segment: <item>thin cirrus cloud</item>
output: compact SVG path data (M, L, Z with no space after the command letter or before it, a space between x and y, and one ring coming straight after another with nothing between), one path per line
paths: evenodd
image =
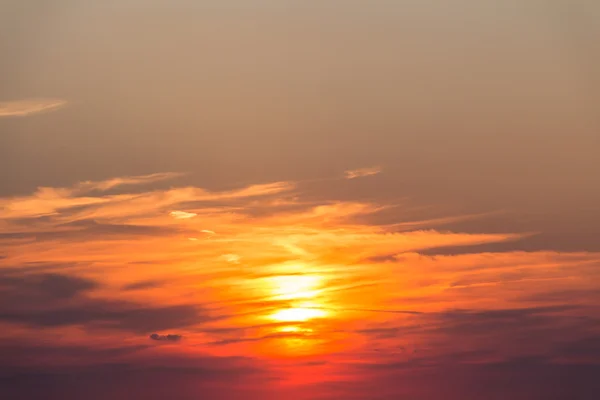
M181 211L172 211L168 214L175 219L190 219L196 217L197 215L196 213Z
M73 221L73 213L77 214L77 218L102 218L138 215L157 211L164 208L174 208L181 203L219 201L225 202L240 199L273 195L289 191L293 188L293 184L288 182L278 182L267 184L251 185L241 189L219 192L213 192L195 187L183 187L166 190L159 190L147 191L141 194L130 193L110 194L93 193L97 191L101 192L117 187L128 185L144 185L176 177L182 175L175 173L164 173L131 177L117 178L97 182L89 181L83 182L71 187L56 188L46 187L39 187L35 193L25 196L0 198L0 218L27 218L54 215L56 216L70 214L69 220Z
M0 102L0 117L24 117L45 112L55 111L67 105L67 101L59 99L29 99L27 100L19 100Z
M348 179L354 179L358 178L371 176L379 174L383 171L383 168L379 166L374 166L376 167L363 168L359 169L349 170L345 172L345 178Z
M153 183L166 180L170 180L184 175L185 174L174 172L166 172L162 173L158 173L136 176L131 176L108 179L103 181L86 181L77 185L77 190L82 193L88 192L93 190L106 191L120 186L137 185L141 185Z
M221 258L226 261L233 264L239 264L241 259L242 258L238 255L234 254L224 254Z

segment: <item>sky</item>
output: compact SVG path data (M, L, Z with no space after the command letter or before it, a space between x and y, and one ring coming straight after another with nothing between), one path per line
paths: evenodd
M14 400L157 400L161 399L416 400L594 400L600 392L600 109L600 3L590 0L368 0L143 0L76 1L0 0L0 393Z

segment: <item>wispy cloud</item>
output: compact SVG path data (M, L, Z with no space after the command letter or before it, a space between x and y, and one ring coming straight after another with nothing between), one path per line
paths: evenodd
M171 211L169 214L175 219L190 219L195 217L198 215L195 213L188 212L182 211Z
M0 306L1 337L15 337L39 341L40 333L59 346L71 342L114 346L116 338L141 351L106 359L142 365L159 354L185 354L191 361L204 352L260 358L265 354L278 356L271 359L308 354L327 358L323 368L365 361L367 371L409 371L413 366L428 367L454 362L510 360L521 337L543 338L519 350L525 355L537 350L562 357L579 357L579 350L593 345L577 332L599 320L592 308L597 303L600 255L592 253L524 252L487 252L478 248L467 254L451 254L459 247L518 242L525 234L426 228L444 226L452 229L457 221L488 217L484 214L416 218L399 224L372 221L375 214L395 213L401 206L340 199L315 200L310 190L291 182L276 182L216 192L195 186L159 188L150 185L178 174L155 174L79 183L66 188L42 188L32 194L0 199L0 293L9 301ZM552 353L552 345L574 343L571 350ZM151 346L160 343L178 342L178 346ZM448 250L436 255L426 254L440 248ZM576 308L564 307L568 303L578 302ZM541 328L553 334L541 335Z
M382 172L383 168L379 166L375 166L375 167L364 168L346 171L345 174L346 179L353 179L370 176L376 175Z
M174 172L167 172L165 173L158 173L145 175L121 177L109 179L101 181L86 181L79 184L75 187L76 190L83 193L95 190L106 191L120 186L139 185L143 185L176 178L185 174Z
M242 258L238 255L234 254L224 254L221 258L226 261L233 264L239 264L241 259Z
M0 117L23 117L44 112L54 111L63 107L68 103L64 100L56 99L30 99L26 100L19 100L3 102L0 102Z
M33 195L8 198L0 198L0 218L22 218L58 214L60 209L64 214L74 208L80 217L93 218L124 216L154 212L163 208L174 208L183 203L215 201L228 201L247 198L273 195L291 190L295 186L288 182L280 182L268 184L253 185L238 189L218 192L211 192L200 188L190 187L162 190L148 191L141 194L118 194L102 195L93 192L102 192L116 187L132 185L143 185L182 176L178 173L163 173L129 177L115 178L103 181L86 181L70 187L58 188L40 187ZM177 213L172 216L181 216L186 214Z

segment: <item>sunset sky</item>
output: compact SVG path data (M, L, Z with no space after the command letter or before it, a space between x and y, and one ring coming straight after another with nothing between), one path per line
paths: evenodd
M595 400L600 398L600 54L600 2L589 0L102 0L0 0L0 399L15 400L439 400Z

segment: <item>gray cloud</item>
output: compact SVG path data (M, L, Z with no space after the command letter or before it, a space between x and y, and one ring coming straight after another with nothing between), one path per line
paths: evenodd
M396 262L398 261L397 256L397 254L381 254L383 255L378 255L367 258L366 261L376 263L392 262Z
M119 329L144 334L158 330L173 329L197 324L211 319L200 307L191 305L151 306L131 302L87 297L86 293L98 287L98 283L90 279L55 273L36 273L21 274L15 272L0 274L0 294L3 300L0 304L0 321L28 325L39 328L75 325L86 325L92 327Z
M247 342L254 342L273 339L290 338L294 338L309 339L314 336L311 334L299 332L300 333L290 332L281 332L255 337L232 337L223 339L209 343L209 345L214 346L220 346L238 343Z
M361 383L347 382L343 391L353 393L356 399L374 398L378 399L405 398L424 400L445 399L473 399L490 398L490 393L494 393L492 398L502 399L525 400L537 399L564 400L575 399L594 400L600 387L595 377L600 373L600 364L587 364L579 363L565 364L555 363L546 357L512 357L500 361L484 362L467 362L471 359L486 356L486 352L458 352L444 358L416 359L393 362L383 362L358 364L354 367L362 377ZM369 387L365 388L363 380L368 380L372 389L377 388L377 393L384 393L379 397L370 397L368 391Z
M27 239L41 241L64 240L76 241L79 240L88 240L96 237L100 237L104 240L114 240L126 237L153 236L160 236L186 232L183 228L177 227L142 225L104 223L93 220L80 220L78 221L56 225L50 225L52 228L48 230L42 230L11 232L4 232L0 233L0 240Z
M155 280L147 280L143 281L140 281L131 283L126 285L121 288L124 290L137 290L155 288L160 287L164 284L163 283Z
M34 365L45 359L52 358L67 358L73 362L79 362L91 359L101 362L115 358L130 355L147 349L150 345L120 345L109 347L102 347L78 345L66 345L56 342L56 340L45 340L34 343L22 339L14 338L10 338L2 341L0 345L0 352L3 356L0 362L0 368L18 365L23 356L26 355L30 358L30 365Z
M176 342L180 341L183 337L182 335L175 334L171 334L163 335L155 333L153 333L148 337L151 339L157 341L165 341Z
M30 325L39 328L75 325L87 325L91 327L118 329L144 334L157 330L165 330L190 326L210 320L211 318L203 314L198 307L190 305L182 305L159 307L148 307L134 303L114 301L96 300L87 300L71 305L55 307L51 309L0 309L0 321Z
M55 273L24 274L19 271L17 272L5 272L0 275L0 292L7 301L12 302L15 306L25 304L46 305L51 302L69 299L96 288L100 285L92 280L75 276Z
M493 336L504 335L504 339L527 332L532 335L550 329L563 329L556 321L569 322L578 326L580 322L563 314L567 312L574 312L580 310L578 306L565 304L552 306L487 310L452 310L428 316L430 324L428 331L450 336L458 335L463 337L480 335L487 336Z
M199 392L211 398L224 400L223 392L235 399L244 397L243 390L238 391L230 385L232 379L238 382L267 376L261 365L242 357L215 357L196 354L192 357L185 355L158 353L151 344L102 346L94 344L73 346L45 340L34 343L20 340L4 340L0 344L0 392L6 399L22 399L75 400L84 398L91 400L161 399L168 398L183 400L197 399ZM49 369L47 359L61 360ZM23 364L23 358L29 361Z
M520 301L533 302L558 302L567 303L575 299L581 300L582 299L588 299L592 300L592 303L600 304L600 289L573 289L569 290L565 290L551 291L533 294L525 294L519 297Z

